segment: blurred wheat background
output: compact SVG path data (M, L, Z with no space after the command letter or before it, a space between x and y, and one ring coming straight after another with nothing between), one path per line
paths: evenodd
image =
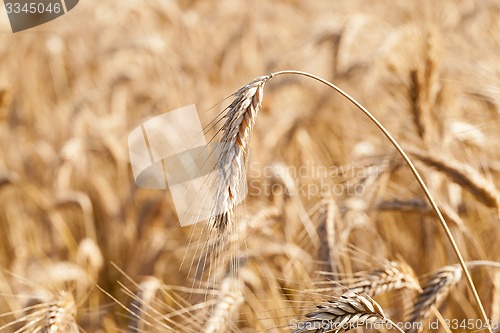
M128 157L127 135L148 118L194 103L206 125L229 103L222 100L256 77L284 69L305 70L338 84L372 111L410 153L444 213L465 259L499 261L500 155L497 145L500 139L500 2L491 0L393 1L324 0L312 1L108 1L82 0L73 11L47 24L12 35L4 10L0 22L0 273L0 332L241 332L288 332L319 304L344 291L344 287L359 287L376 298L392 321L417 320L427 305L416 301L430 274L458 262L414 178L393 148L368 120L338 95L316 83L297 77L279 77L267 84L263 104L252 136L248 177L251 188L228 252L239 261L239 268L230 275L226 266L212 268L217 283L198 281L186 256L200 225L180 228L169 191L142 189L135 185ZM480 318L464 280L459 280L444 296L434 313L450 319ZM500 320L500 271L480 266L470 269L490 320ZM403 275L374 293L375 277L388 268ZM334 195L316 191L324 184L336 189ZM317 174L313 170L336 170L335 174ZM458 328L451 331L484 331L471 328ZM292 170L307 170L304 175Z

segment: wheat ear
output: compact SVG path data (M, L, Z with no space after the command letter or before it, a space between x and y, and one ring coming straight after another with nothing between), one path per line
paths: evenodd
M368 294L369 296L373 297L391 290L403 289L404 288L418 291L421 294L423 291L411 267L403 262L389 262L385 268L370 272L365 278L361 278L350 285L349 289L355 292ZM434 313L440 322L443 328L446 332L451 333L447 326L445 321L435 306L431 306L430 310Z
M436 96L436 88L438 88L438 59L436 49L435 35L429 31L426 36L425 53L425 60L422 66L410 70L410 80L408 94L409 99L414 122L419 136L426 144L430 144L430 135L432 131L432 118L431 112Z
M27 307L22 310L27 314L4 325L0 327L0 332L9 327L14 327L19 324L23 325L14 332L19 333L33 332L46 333L75 333L79 331L76 321L76 316L77 308L72 294L66 291L62 291L55 295L51 295L51 301L33 305ZM0 314L0 318L22 312L13 311L15 312Z
M373 297L391 290L401 289L406 288L415 290L419 290L420 286L410 267L403 263L397 262L389 262L387 266L381 269L372 271L364 277L358 279L353 283L348 286L351 291L358 293L363 293Z
M412 311L410 315L410 322L420 322L428 318L431 312L433 306L438 307L450 292L452 287L458 283L462 275L462 269L457 264L452 266L446 266L441 268L431 276L430 276L425 285L422 292L419 295L415 303ZM406 332L411 333L419 332L423 327L423 325L411 325L411 329Z
M215 166L217 170L215 199L212 217L210 220L210 226L221 232L225 231L232 221L235 206L243 194L240 190L245 173L250 139L251 133L258 113L261 107L264 84L271 78L268 76L263 76L255 79L240 89L234 94L235 98L231 104L227 107L227 111L224 117L226 120L221 129L222 133L220 154L217 158Z
M330 271L337 271L337 261L338 257L337 253L335 223L338 216L338 207L332 197L321 200L319 212L319 230L320 238L319 257L324 258Z
M231 277L226 277L223 281L221 287L218 300L212 313L205 326L204 333L221 333L230 331L231 320L235 316L244 300L243 295L243 282L237 278Z
M367 295L357 294L352 291L348 291L336 299L331 301L327 304L318 305L317 310L306 315L310 319L301 323L299 328L291 333L322 332L337 332L346 331L358 327L377 323L386 324L393 327L399 331L403 332L400 328L395 325L391 320L386 317L380 305Z
M130 305L130 311L133 315L129 327L129 332L134 333L143 332L145 331L145 327L148 322L143 318L147 315L146 311L150 308L154 301L155 296L157 292L161 287L161 282L154 277L149 277L139 285L139 288L137 292L137 296L133 299Z
M440 157L436 154L428 154L421 151L411 150L410 153L422 162L431 167L432 167L448 176L453 181L460 185L476 197L481 202L487 206L496 209L500 214L500 193L491 181L488 180L476 170L470 166L448 158L445 159Z
M58 297L53 303L50 307L46 315L45 325L41 331L43 333L54 333L79 332L75 322L76 312L76 305L73 297L71 293L67 292L61 292Z

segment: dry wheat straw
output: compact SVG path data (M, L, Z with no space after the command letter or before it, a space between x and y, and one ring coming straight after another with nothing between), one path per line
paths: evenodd
M429 278L414 304L409 321L412 322L420 322L428 318L431 312L433 306L438 307L450 292L452 287L458 283L462 275L462 269L457 265L452 266L446 266L441 268L431 276ZM412 328L406 332L411 333L419 332L426 325L412 325Z
M301 323L301 328L295 330L291 333L322 332L335 332L346 331L361 326L378 323L389 325L402 332L399 328L390 321L385 315L380 305L367 295L357 294L349 290L336 299L331 301L327 304L317 305L317 310L306 315L310 319Z
M251 132L255 123L256 117L261 107L263 95L263 88L265 84L270 78L269 76L263 76L257 78L245 86L240 89L234 94L235 98L231 104L227 107L227 112L224 116L226 120L222 127L222 147L215 166L217 170L217 185L215 196L215 205L210 223L212 227L221 232L225 231L232 221L234 206L243 194L240 193L241 183L244 179Z

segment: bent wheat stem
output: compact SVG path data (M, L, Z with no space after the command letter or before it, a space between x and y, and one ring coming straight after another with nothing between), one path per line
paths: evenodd
M315 75L306 72L293 70L285 70L277 72L271 74L270 77L271 78L281 75L298 75L308 77L320 82L335 90L348 100L366 115L382 132L395 148L409 167L423 191L432 208L435 212L441 225L444 230L447 237L450 242L462 268L464 274L466 278L469 288L473 295L478 307L480 313L487 326L490 333L493 333L487 316L469 271L456 242L437 204L415 166L409 157L397 141L379 121L362 105L352 97L341 89L332 83Z

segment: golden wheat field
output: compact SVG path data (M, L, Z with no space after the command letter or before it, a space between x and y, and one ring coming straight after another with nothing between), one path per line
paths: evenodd
M492 0L302 1L172 0L154 1L82 0L73 10L51 22L13 34L3 6L0 15L0 333L121 332L142 333L165 332L201 333L232 332L500 332L500 151L500 2ZM159 150L190 146L191 135L176 136L183 129L199 133L208 146L219 143L205 160L212 179L202 183L181 210L178 199L191 174L172 170L186 155L153 157L157 136L150 138L146 123L189 105L197 107L192 121L184 112L177 123L153 128L169 143L157 146ZM163 188L149 188L138 180L130 142L135 129L145 141L143 151L158 168ZM183 209L195 212L186 226L181 215Z

